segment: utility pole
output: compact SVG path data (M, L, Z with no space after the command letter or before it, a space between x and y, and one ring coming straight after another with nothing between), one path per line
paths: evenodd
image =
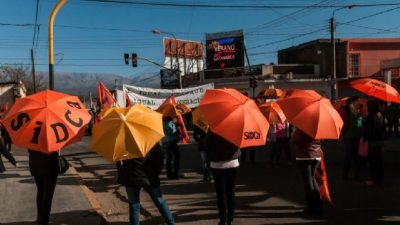
M335 22L334 15L333 15L330 20L330 27L331 37L332 55L332 67L331 71L332 73L331 82L332 80L331 96L333 100L337 100L337 93L336 66L336 49L335 30Z
M33 93L36 93L36 85L35 70L34 54L34 51L32 47L31 49L31 55L32 71L32 75L33 89Z

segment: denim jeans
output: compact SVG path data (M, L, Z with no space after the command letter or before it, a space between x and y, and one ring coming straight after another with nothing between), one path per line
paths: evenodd
M321 161L317 160L309 159L311 160L298 160L297 163L299 167L300 172L303 179L306 198L307 204L307 208L310 212L321 213L322 213L323 209L323 203L321 197L320 198L319 186L315 178L316 171Z
M149 195L168 225L175 225L175 222L173 216L170 211L167 204L163 198L159 187L148 186L150 187L143 187ZM126 187L126 191L128 196L130 215L130 225L140 225L140 193L141 187L137 186L135 187Z

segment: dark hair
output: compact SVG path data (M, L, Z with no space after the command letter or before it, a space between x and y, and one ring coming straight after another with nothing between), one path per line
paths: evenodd
M379 111L379 103L375 100L371 100L367 102L367 107L369 115L374 115L378 113Z
M346 105L348 106L355 101L357 101L360 97L358 95L354 95L350 97L346 100Z

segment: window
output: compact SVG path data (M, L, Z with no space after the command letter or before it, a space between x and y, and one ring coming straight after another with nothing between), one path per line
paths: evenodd
M360 76L359 67L359 54L350 54L349 58L350 72L349 70L350 74L348 75L353 76Z

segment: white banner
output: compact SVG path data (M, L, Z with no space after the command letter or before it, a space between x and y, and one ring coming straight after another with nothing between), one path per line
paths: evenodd
M214 89L214 85L215 84L212 83L200 86L182 89L159 89L140 87L123 84L123 89L130 99L131 102L138 104L142 104L152 109L157 109L164 101L168 96L175 95L176 101L187 105L191 108L194 108L198 106L205 93L206 89Z

